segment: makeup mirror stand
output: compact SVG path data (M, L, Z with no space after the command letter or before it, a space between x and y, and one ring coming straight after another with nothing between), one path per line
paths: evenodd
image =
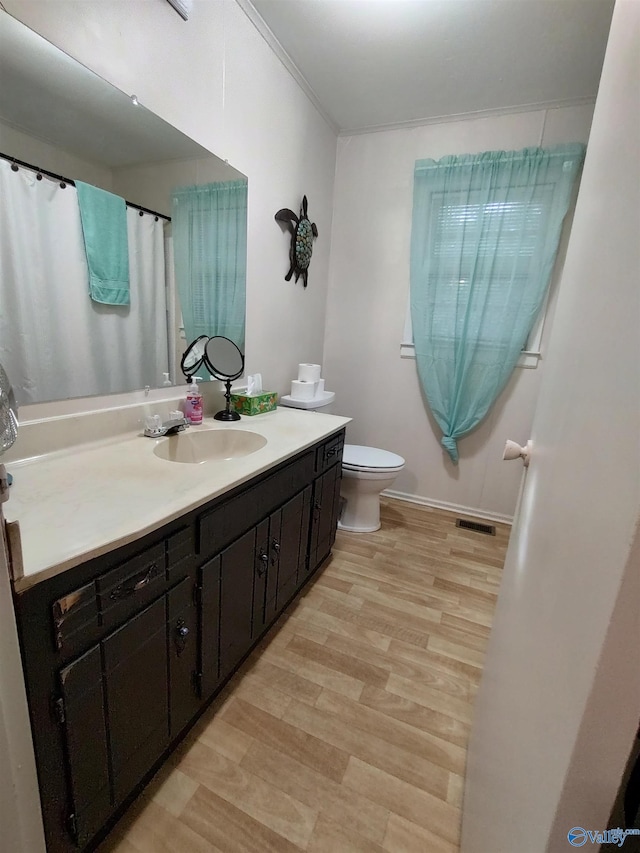
M228 377L225 381L225 395L226 405L225 409L218 412L214 415L214 419L220 421L237 421L241 419L241 416L236 412L231 410L230 404L231 392L231 381Z

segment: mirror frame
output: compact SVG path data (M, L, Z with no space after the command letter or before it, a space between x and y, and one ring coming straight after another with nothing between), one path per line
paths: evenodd
M193 352L200 341L208 341L208 335L201 335L193 341L192 341L186 349L181 359L181 371L189 383L191 378L204 363L206 351L206 342L203 347L203 354L195 363L192 369L186 367L186 362L188 358Z
M205 347L204 363L212 376L222 381L232 381L240 377L244 371L245 359L243 354L235 342L230 339L223 336L212 336L208 341ZM240 358L241 365L240 370L232 374L226 374L216 368L209 356L208 350L211 343L217 340L228 341L237 351Z

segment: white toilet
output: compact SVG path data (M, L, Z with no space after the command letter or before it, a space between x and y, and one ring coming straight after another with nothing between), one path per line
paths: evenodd
M340 493L344 503L338 523L339 529L351 532L372 532L380 529L380 493L391 486L400 471L404 468L405 460L399 455L381 449L358 445L345 444L343 449L342 466L342 477ZM280 397L279 405L314 411L321 410L326 413L332 413L335 393L322 390L316 398L303 400L294 398L289 395Z
M365 446L345 444L343 449L341 495L346 500L338 524L340 529L352 532L372 532L380 529L380 493L391 486L398 474L404 468L405 461L400 455L384 450Z

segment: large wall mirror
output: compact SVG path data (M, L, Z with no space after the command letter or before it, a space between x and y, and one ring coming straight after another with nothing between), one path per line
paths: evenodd
M116 393L183 382L179 363L190 336L224 334L244 349L247 181L245 176L4 12L0 11L0 254L0 361L11 378L19 404ZM77 180L113 193L132 203L127 209L130 301L127 305L101 304L90 299L86 256L76 190L72 182ZM235 265L227 292L210 293L213 281L221 281L226 274L215 266L220 252L216 242L237 247ZM64 183L46 173L71 179Z

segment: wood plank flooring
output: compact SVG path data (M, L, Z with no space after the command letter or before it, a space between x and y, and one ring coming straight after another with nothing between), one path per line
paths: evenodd
M371 534L338 533L332 559L284 615L101 846L100 853L315 853L454 853L458 848L467 741L510 528L500 524L494 537L456 528L454 514L383 498L381 531Z

